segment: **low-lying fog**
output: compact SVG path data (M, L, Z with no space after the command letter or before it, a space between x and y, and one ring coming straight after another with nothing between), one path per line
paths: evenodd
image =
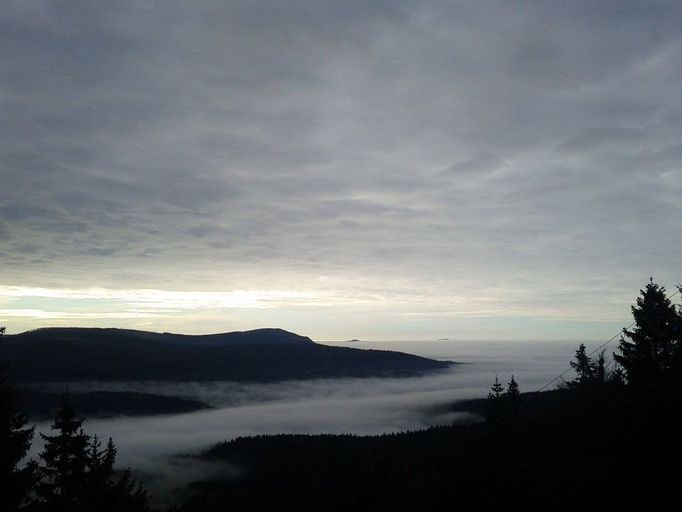
M112 437L118 449L118 465L133 468L143 473L164 473L166 479L192 480L204 474L205 468L171 461L167 456L182 453L195 453L218 442L244 435L284 433L335 433L376 434L418 429L472 418L462 414L448 413L438 406L462 399L486 396L496 374L505 385L513 373L523 392L537 390L567 369L579 342L481 342L440 341L436 342L371 342L329 343L360 348L377 348L403 351L428 357L465 363L445 371L422 377L379 379L338 379L288 382L271 384L243 384L224 382L194 383L91 383L69 387L73 390L130 390L200 399L215 408L192 413L143 417L124 417L86 420L84 430L105 439ZM49 432L49 423L39 423L36 431ZM41 450L37 434L32 456ZM586 343L589 349L597 345Z

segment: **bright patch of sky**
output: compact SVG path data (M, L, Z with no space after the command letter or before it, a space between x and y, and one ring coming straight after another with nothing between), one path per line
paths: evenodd
M630 306L650 275L673 291L680 280L682 198L682 4L677 1L380 1L267 1L60 3L37 0L9 0L0 12L0 321L11 332L48 325L102 325L206 333L277 325L318 338L600 338L630 322Z

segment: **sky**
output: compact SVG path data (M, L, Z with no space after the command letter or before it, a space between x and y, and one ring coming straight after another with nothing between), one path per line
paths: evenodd
M0 322L10 333L50 325L103 326L195 333L280 327L319 339L595 339L610 337L631 321L630 306L650 276L673 292L681 280L682 236L682 4L678 1L281 1L116 2L4 0L0 15Z

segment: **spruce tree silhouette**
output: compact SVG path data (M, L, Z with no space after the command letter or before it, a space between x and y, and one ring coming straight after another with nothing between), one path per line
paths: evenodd
M42 463L39 468L39 479L35 491L36 497L31 510L50 512L84 512L88 511L117 512L129 511L134 512L149 510L147 493L136 479L132 477L129 470L125 470L117 479L113 469L117 450L110 438L105 450L101 448L101 443L98 438L87 435L82 428L82 420L77 417L65 394L61 407L57 412L52 429L57 431L56 435L41 435L46 444L40 456Z
M515 408L520 402L520 389L518 384L515 380L513 374L507 387L506 396L508 402L511 408Z
M0 510L13 511L18 509L24 500L30 487L35 465L30 462L22 468L19 467L20 462L26 455L30 446L34 431L34 427L26 428L27 417L16 410L14 390L6 380L5 368L0 368L0 480L4 489L0 496ZM0 335L5 329L1 328Z
M147 493L133 476L128 468L124 471L118 480L114 481L112 477L114 473L113 466L115 462L117 451L111 438L109 438L106 449L102 450L98 437L94 436L90 441L87 451L87 455L89 471L87 477L87 481L84 491L84 500L93 510L138 511L148 510Z
M570 367L576 372L576 379L568 383L570 387L583 386L587 384L592 383L595 379L596 368L594 363L586 353L586 346L581 343L576 351L575 360L570 362Z
M597 357L596 362L593 362L593 379L596 384L604 384L611 376L607 375L607 366L606 361L605 352L606 351L602 350Z
M502 415L504 408L505 391L504 386L500 383L497 375L496 375L494 384L492 386L488 394L488 413L487 418L489 421L493 421L497 419Z
M77 418L76 414L65 395L51 428L57 431L56 435L39 434L46 444L39 456L42 462L39 468L39 475L40 479L36 486L37 503L43 505L44 510L52 512L63 512L83 509L82 496L86 478L87 464L87 452L89 437L82 431L82 420Z
M502 398L504 393L504 389L503 385L499 381L498 375L496 375L494 384L492 386L488 395L489 400L498 400Z
M620 354L614 354L614 359L620 366L628 385L634 389L641 389L654 382L671 369L676 358L676 354L680 349L680 342L682 331L682 319L675 306L667 296L665 288L655 283L651 278L632 309L635 325L631 330L623 329L619 345Z

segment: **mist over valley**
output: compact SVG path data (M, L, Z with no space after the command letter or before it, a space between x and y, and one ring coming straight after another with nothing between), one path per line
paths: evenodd
M679 463L682 457L682 228L682 2L678 0L448 0L235 0L93 1L4 0L0 9L0 493L1 512L377 512L531 510L666 510L679 499Z
M31 384L28 389L57 393L68 390L74 400L82 393L132 393L193 401L211 408L178 414L101 417L97 414L87 418L85 426L89 432L115 439L119 450L119 466L136 468L161 494L221 470L222 466L191 459L177 460L177 455L197 454L217 443L243 436L278 434L338 434L375 435L416 430L459 422L469 423L483 421L478 414L448 409L453 402L485 396L496 374L505 382L513 374L523 391L535 391L564 370L578 341L521 342L517 341L424 341L409 342L353 342L358 350L402 351L432 360L455 361L459 363L418 376L314 379L271 382L199 381L84 381ZM37 422L37 431L48 431L50 420ZM40 451L40 442L32 448L33 456ZM229 470L239 474L238 465L231 465Z

